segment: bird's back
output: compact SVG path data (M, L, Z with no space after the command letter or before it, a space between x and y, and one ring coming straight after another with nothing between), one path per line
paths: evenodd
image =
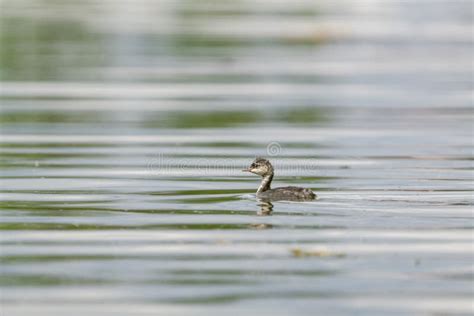
M273 189L258 193L257 197L264 199L276 201L277 200L301 201L309 200L313 200L316 198L316 194L309 189L299 187L290 186L286 187L282 187Z

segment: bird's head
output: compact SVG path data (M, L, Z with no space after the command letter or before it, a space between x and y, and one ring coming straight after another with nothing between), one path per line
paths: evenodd
M267 175L272 174L274 169L270 162L266 159L258 157L257 157L248 168L241 170L245 172L250 172L259 175L263 177Z

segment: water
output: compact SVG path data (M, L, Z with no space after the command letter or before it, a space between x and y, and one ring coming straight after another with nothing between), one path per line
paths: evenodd
M320 314L401 315L456 315L473 313L472 126L472 3L468 1L258 1L123 1L51 2L33 0L1 2L1 183L0 294L2 315L221 315L309 315ZM271 211L254 198L259 178L240 172L258 155L269 157L277 169L275 186L295 185L313 188L320 199L305 203L275 202Z

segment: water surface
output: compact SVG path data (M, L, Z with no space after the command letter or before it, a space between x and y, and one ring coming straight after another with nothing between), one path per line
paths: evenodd
M1 133L0 294L2 315L219 315L232 311L232 315L343 315L466 315L473 312L472 155L472 4L468 1L295 1L289 2L272 1L91 1L74 3L33 0L1 2ZM258 155L269 157L276 169L275 186L298 185L312 188L320 199L306 203L274 202L271 212L254 197L259 178L240 172Z

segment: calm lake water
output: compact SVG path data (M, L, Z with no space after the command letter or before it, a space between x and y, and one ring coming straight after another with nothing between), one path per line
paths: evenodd
M442 1L239 1L98 1L3 0L1 4L0 37L1 113L0 314L5 316L34 315L290 315L468 315L474 312L473 247L472 1ZM295 185L313 188L319 200L305 203L275 202L272 209L254 198L259 178L241 172L257 155L269 157L276 169L275 186Z

